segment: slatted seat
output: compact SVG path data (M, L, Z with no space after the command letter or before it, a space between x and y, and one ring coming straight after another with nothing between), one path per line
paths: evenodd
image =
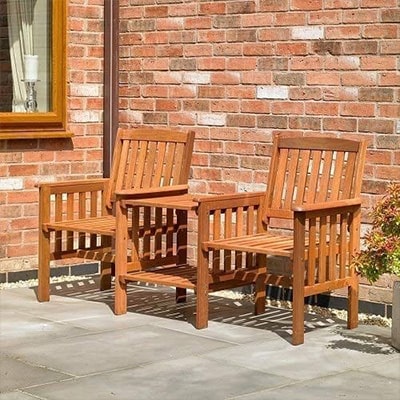
M274 137L267 189L265 193L242 193L230 195L203 197L198 200L198 219L199 249L196 286L197 298L196 328L205 328L208 322L208 292L214 288L209 284L217 277L222 280L227 275L223 287L228 288L240 285L255 284L255 313L265 312L266 283L293 288L293 325L292 344L304 343L304 297L342 288L348 288L348 328L354 328L358 322L358 279L350 260L359 248L361 205L360 193L367 142L319 136L313 137L303 137L281 134ZM276 270L280 260L285 261L280 269Z
M176 222L171 218L159 213L130 216L125 214L121 226L115 222L116 203L121 203L129 199L180 194L186 193L195 133L161 129L135 128L137 129L118 129L114 150L110 179L92 179L40 184L39 189L39 280L38 301L49 301L49 293L50 261L74 257L93 259L101 261L101 288L110 288L112 266L116 258L115 249L119 249L117 236L128 237L134 236L141 239L147 250L151 241L156 242L154 254L149 252L145 254L145 265L177 264L178 256L172 247L164 249L159 246L160 236L168 232L171 236L178 228ZM128 255L126 250L120 259L127 262ZM179 263L185 262L180 254ZM131 231L134 224L135 232Z

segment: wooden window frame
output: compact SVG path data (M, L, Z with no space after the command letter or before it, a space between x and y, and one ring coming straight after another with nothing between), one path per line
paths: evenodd
M73 135L66 131L66 38L67 16L67 0L53 0L52 5L52 37L51 66L52 74L51 105L51 112L45 112L26 113L16 112L0 112L0 139L23 139L46 138L59 138L70 137Z

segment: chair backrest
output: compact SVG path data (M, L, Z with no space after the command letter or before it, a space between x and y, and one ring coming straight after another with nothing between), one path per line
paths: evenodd
M118 129L113 155L109 186L106 196L106 205L110 207L115 198L115 192L119 190L145 189L186 184L188 180L194 141L194 131L184 132L175 130L139 128L131 129Z
M367 144L365 140L352 140L322 136L305 137L281 135L274 136L272 156L267 189L263 212L266 218L272 217L283 218L292 218L291 206L297 205L355 198L360 196L364 164Z

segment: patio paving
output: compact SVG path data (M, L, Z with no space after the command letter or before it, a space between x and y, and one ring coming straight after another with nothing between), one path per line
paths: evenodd
M84 399L147 399L179 400L216 399L277 400L285 399L308 400L333 399L392 400L400 398L400 353L390 346L390 328L362 325L353 331L346 330L344 322L311 314L307 315L305 344L294 347L290 343L291 311L268 306L265 315L253 316L253 306L248 300L238 300L211 296L210 301L210 318L209 329L197 330L193 327L194 296L190 295L186 304L176 304L173 289L130 284L128 314L116 317L112 311L113 291L98 292L96 279L90 279L73 282L53 284L51 302L38 304L34 288L9 289L0 291L0 400L47 399L51 400Z

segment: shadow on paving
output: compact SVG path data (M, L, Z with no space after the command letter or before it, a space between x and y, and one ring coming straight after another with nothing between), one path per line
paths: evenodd
M211 294L209 298L209 320L217 322L259 329L273 332L289 342L291 341L292 323L292 310L267 305L265 314L254 315L254 305L248 298L242 299L234 299ZM192 291L188 291L186 303L175 303L175 289L162 286L139 284L128 284L128 313L133 313L188 322L194 325L195 311L195 296ZM99 291L98 277L76 281L51 284L51 295L67 297L103 303L109 306L112 311L114 307L114 289ZM317 314L305 313L305 333L337 324L343 325L344 321L332 318L325 318Z
M343 339L335 340L326 347L334 349L348 349L364 353L373 354L393 354L397 352L391 345L391 338L380 334L379 331L370 326L371 332L368 332L368 328L366 325L364 333L358 331L355 333L351 330L343 330L336 327L336 333L342 337Z

